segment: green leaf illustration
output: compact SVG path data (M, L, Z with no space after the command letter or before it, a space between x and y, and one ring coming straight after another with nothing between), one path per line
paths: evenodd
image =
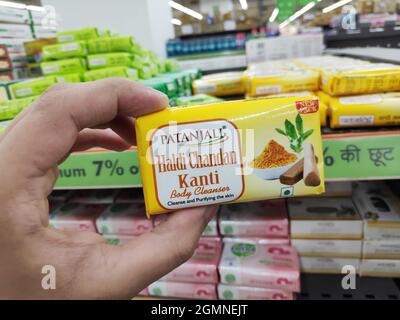
M302 136L303 134L303 122L302 118L300 114L298 114L296 118L296 128L299 134L299 136Z
M302 136L302 140L304 141L309 137L311 136L314 131L313 129L306 131Z
M297 134L295 126L288 120L286 118L285 123L286 135L292 139L294 140L297 139Z
M286 133L282 130L278 128L274 129L279 133L285 136L286 136Z

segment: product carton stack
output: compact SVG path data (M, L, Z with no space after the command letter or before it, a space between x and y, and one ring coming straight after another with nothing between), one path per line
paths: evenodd
M219 220L220 233L224 236L224 249L219 268L221 282L218 287L219 299L257 299L262 300L293 299L293 293L299 291L299 265L296 251L289 245L287 209L285 200L275 200L241 204L222 205Z
M298 250L300 257L301 271L307 273L321 273L340 274L344 266L352 266L358 273L360 263L363 233L363 222L361 217L353 203L351 196L345 197L320 197L292 199L288 200L288 204L291 227L291 237L292 245ZM342 192L335 191L339 194Z
M360 276L385 277L400 277L400 203L399 199L384 183L374 182L356 184L353 197L355 205L363 217L364 221L364 239L362 257L360 272Z

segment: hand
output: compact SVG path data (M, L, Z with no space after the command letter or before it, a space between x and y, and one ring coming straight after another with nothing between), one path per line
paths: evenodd
M58 166L71 152L97 146L119 151L125 150L135 143L135 132L132 118L166 108L169 103L165 95L136 83L122 79L109 79L92 83L57 85L49 89L34 104L19 115L10 125L0 138L0 299L101 299L132 298L145 287L172 270L191 257L203 230L217 209L212 207L178 211L170 215L151 232L140 237L123 246L109 246L100 235L87 232L63 232L49 228L49 207L47 197L51 192L58 176ZM41 284L43 276L42 267L46 265L53 265L56 271L56 290L43 290ZM106 128L113 130L100 130Z

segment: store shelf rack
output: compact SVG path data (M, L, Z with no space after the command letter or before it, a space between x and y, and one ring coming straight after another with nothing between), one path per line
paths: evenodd
M379 180L400 179L400 167L398 163L400 156L400 130L391 130L387 129L378 131L325 132L323 136L323 144L326 181ZM60 174L55 189L82 189L105 188L124 188L141 187L141 181L138 160L138 152L135 147L127 151L118 153L102 149L92 149L88 151L72 154L60 167Z

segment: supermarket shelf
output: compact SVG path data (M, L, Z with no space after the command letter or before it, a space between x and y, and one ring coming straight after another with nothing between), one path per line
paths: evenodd
M186 60L182 61L178 61L179 65L184 69L197 68L202 70L205 72L213 71L215 72L228 69L237 69L241 68L243 69L247 66L246 55L242 54L237 55L225 56L219 56L207 58Z
M368 60L376 62L384 62L389 63L400 64L400 49L392 48L347 48L345 49L327 49L325 52L332 55L345 56L362 59Z
M358 130L350 132L341 131L333 133L328 131L323 136L323 142L325 169L325 176L327 181L378 180L400 179L400 168L398 164L400 157L400 130L362 131ZM136 148L123 152L112 152L102 149L94 149L84 152L72 154L60 167L60 175L56 185L56 189L82 189L105 188L124 188L141 187L141 181L138 162L138 156Z
M212 32L199 33L187 34L178 36L178 38L185 39L189 39L207 37L221 36L228 35L235 35L239 33L249 33L253 30L251 28L247 28L245 29L225 30L218 31Z
M296 298L300 300L400 300L400 285L398 279L382 278L356 277L356 290L344 290L341 285L343 275L330 275L302 274L302 292Z
M220 51L204 53L195 54L191 54L178 56L174 56L173 58L179 61L192 60L199 59L203 59L219 57L226 57L231 56L244 55L245 54L245 50L228 50L224 51Z

